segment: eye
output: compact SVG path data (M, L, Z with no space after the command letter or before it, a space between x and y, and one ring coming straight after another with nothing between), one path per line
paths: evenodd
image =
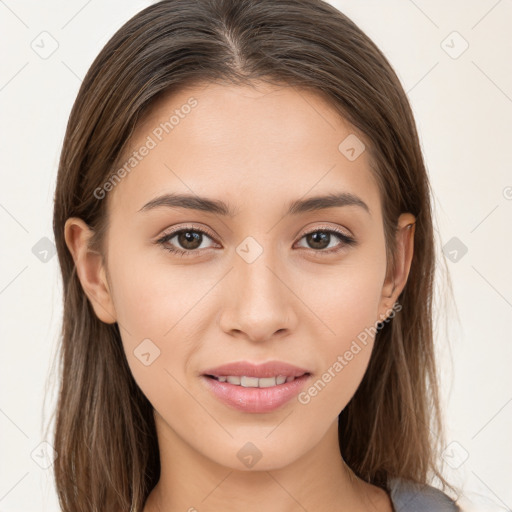
M193 256L201 250L210 248L213 246L204 246L204 243L214 239L213 235L205 230L190 226L180 228L165 234L155 242L159 244L166 250L174 254L181 256ZM309 247L303 247L317 255L331 255L340 252L348 246L352 246L357 244L356 240L342 231L335 228L318 228L303 235L300 240L305 239ZM337 238L338 244L333 244Z
M191 256L200 249L206 249L211 246L204 247L203 243L208 239L212 239L213 235L204 230L194 227L184 227L166 234L155 242L159 244L165 249L172 253L182 256ZM171 243L173 239L177 239L174 244ZM178 243L181 248L174 245Z
M356 240L342 231L335 228L318 228L303 235L300 240L305 239L309 247L305 248L312 250L315 254L322 255L326 255L338 253L348 246L352 246L357 244ZM338 244L333 244L338 239Z

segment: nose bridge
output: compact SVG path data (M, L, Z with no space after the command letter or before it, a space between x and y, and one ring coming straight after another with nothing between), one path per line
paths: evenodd
M224 319L223 328L229 331L235 330L244 332L250 339L264 339L271 336L277 331L291 328L294 317L291 293L284 284L280 275L283 265L279 264L277 251L265 243L260 243L251 237L247 237L236 249L234 257L234 268L230 275L230 290L233 297L225 303L228 310L224 310L223 315Z
M272 300L276 299L282 294L279 289L282 285L276 276L276 270L279 265L275 264L276 260L275 256L271 254L271 250L266 250L254 261L249 263L240 257L235 266L237 274L237 283L239 296L245 298L246 302L253 302L259 298L267 304Z

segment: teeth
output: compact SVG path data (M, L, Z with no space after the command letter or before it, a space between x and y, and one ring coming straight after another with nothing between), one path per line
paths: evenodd
M250 377L242 376L240 379L240 385L243 387L259 387L258 383L259 379L254 377Z
M280 375L276 377L260 378L244 376L224 376L214 377L220 382L227 382L234 385L238 385L244 387L256 387L265 388L283 384L295 380L294 376L286 377Z
M257 382L257 386L261 388L268 387L276 386L276 378L274 377L271 377L267 378L263 378L255 379ZM242 385L244 385L243 382L242 380Z
M282 384L286 382L286 377L284 376L278 376L276 379L276 384L278 385Z

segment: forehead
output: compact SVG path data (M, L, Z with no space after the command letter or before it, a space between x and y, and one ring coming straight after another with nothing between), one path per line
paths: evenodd
M378 189L371 170L369 152L364 149L363 136L318 94L291 86L281 86L259 83L255 86L238 86L209 83L181 89L159 98L137 126L117 167L125 167L123 178L110 194L109 199L115 207L135 212L152 198L165 192L184 192L212 197L230 198L237 211L249 205L278 203L303 196L334 191L344 191L365 196L365 202L374 204L379 201Z

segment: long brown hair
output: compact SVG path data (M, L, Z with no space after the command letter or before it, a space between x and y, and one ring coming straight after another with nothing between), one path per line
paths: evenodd
M435 251L429 184L411 108L397 76L380 50L349 18L322 0L163 0L141 11L117 31L94 61L84 79L70 115L59 164L55 196L53 228L63 280L64 309L59 358L61 373L54 442L58 457L53 465L58 495L63 512L140 511L160 475L160 462L152 406L132 378L122 346L118 325L99 321L81 286L71 254L64 240L64 223L71 216L81 217L95 232L90 245L105 257L104 244L107 224L106 201L98 200L94 192L111 174L136 125L159 96L196 83L250 84L257 80L309 90L320 95L363 135L380 189L389 266L393 266L394 236L399 213L410 212L416 216L414 255L407 284L398 299L402 310L378 330L369 366L355 395L339 416L339 444L345 462L364 480L384 488L389 477L400 477L426 484L437 478L446 487L438 464L438 454L443 438L434 347L432 309Z

